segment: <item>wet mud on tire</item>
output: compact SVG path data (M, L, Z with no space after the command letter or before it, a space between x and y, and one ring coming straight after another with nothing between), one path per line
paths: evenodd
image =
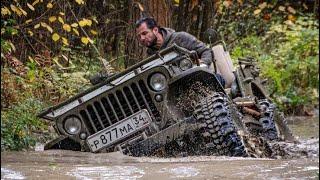
M200 148L206 153L211 154L214 152L218 155L239 156L246 156L248 155L245 149L241 136L237 133L238 131L232 119L231 118L230 111L227 99L225 95L221 93L213 93L213 94L204 99L197 105L195 110L194 115L198 122L200 127L199 132L202 137L201 139Z
M259 121L262 125L263 131L263 136L268 140L274 140L278 139L278 135L276 127L274 121L275 109L276 109L275 105L269 102L269 101L265 99L258 101L260 108L261 113L262 111L262 115Z

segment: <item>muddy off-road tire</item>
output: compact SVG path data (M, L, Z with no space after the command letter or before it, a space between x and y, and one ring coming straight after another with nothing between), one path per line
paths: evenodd
M262 115L259 121L262 125L263 131L263 136L268 140L279 140L292 141L292 142L296 141L288 125L286 120L283 115L283 113L279 112L279 111L276 106L268 100L264 99L263 100L259 100L260 112L261 110Z
M278 139L278 132L274 122L276 106L272 103L265 99L261 100L259 100L259 104L261 113L261 117L260 117L259 121L262 125L263 130L262 133L263 137L267 139L268 140L274 140Z
M195 110L194 115L197 120L199 126L200 142L200 148L207 153L211 151L214 154L220 155L235 156L247 156L247 153L245 149L244 144L241 137L238 133L237 128L234 123L231 114L231 106L228 101L226 97L223 93L213 93L213 94L205 98L197 105Z

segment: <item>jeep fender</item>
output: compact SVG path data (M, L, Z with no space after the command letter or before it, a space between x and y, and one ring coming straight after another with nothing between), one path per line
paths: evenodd
M185 110L181 111L181 109L176 107L179 103L179 97L185 93L187 93L190 88L197 82L201 82L202 86L203 86L208 90L214 92L221 92L225 94L226 94L222 86L216 77L214 73L209 70L209 69L201 67L196 67L191 69L190 69L178 75L173 77L169 82L169 86L167 94L167 102L169 109L179 118L177 119L182 118L191 115L191 110L189 113L189 110L185 111ZM188 110L190 106L186 105Z
M184 72L176 76L173 75L173 77L169 82L169 90L172 91L176 89L177 88L189 88L193 83L198 82L202 82L204 86L206 86L210 88L210 90L217 92L222 92L226 94L223 87L222 86L218 80L216 76L210 69L202 67L194 67L194 68L187 70Z

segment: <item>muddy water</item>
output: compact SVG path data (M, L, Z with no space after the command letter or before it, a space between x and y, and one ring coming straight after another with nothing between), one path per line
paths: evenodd
M17 152L1 152L1 179L81 179L85 180L94 179L112 179L119 180L150 179L154 180L171 179L270 179L319 179L319 118L289 118L289 123L294 133L301 143L299 144L289 144L288 147L297 156L287 159L238 158L230 157L198 156L175 158L157 158L145 157L139 158L126 156L119 153L93 154L91 153L53 150L47 151Z

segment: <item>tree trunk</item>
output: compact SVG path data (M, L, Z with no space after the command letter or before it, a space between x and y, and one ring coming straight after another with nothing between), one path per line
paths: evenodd
M209 28L212 28L213 23L214 9L214 5L215 1L206 0L200 1L202 0L180 0L179 5L176 9L175 13L173 15L175 18L174 28L178 31L184 31L189 33L193 35L201 40L205 40L205 36L204 32Z
M138 1L128 0L129 9L128 14L127 21L130 25L127 30L125 40L125 54L127 55L125 59L125 67L128 67L140 61L146 57L146 49L139 44L135 35L135 29L134 25L137 20L143 17L153 17L157 21L159 26L171 27L171 10L170 12L171 6L171 2L168 0L142 0Z

